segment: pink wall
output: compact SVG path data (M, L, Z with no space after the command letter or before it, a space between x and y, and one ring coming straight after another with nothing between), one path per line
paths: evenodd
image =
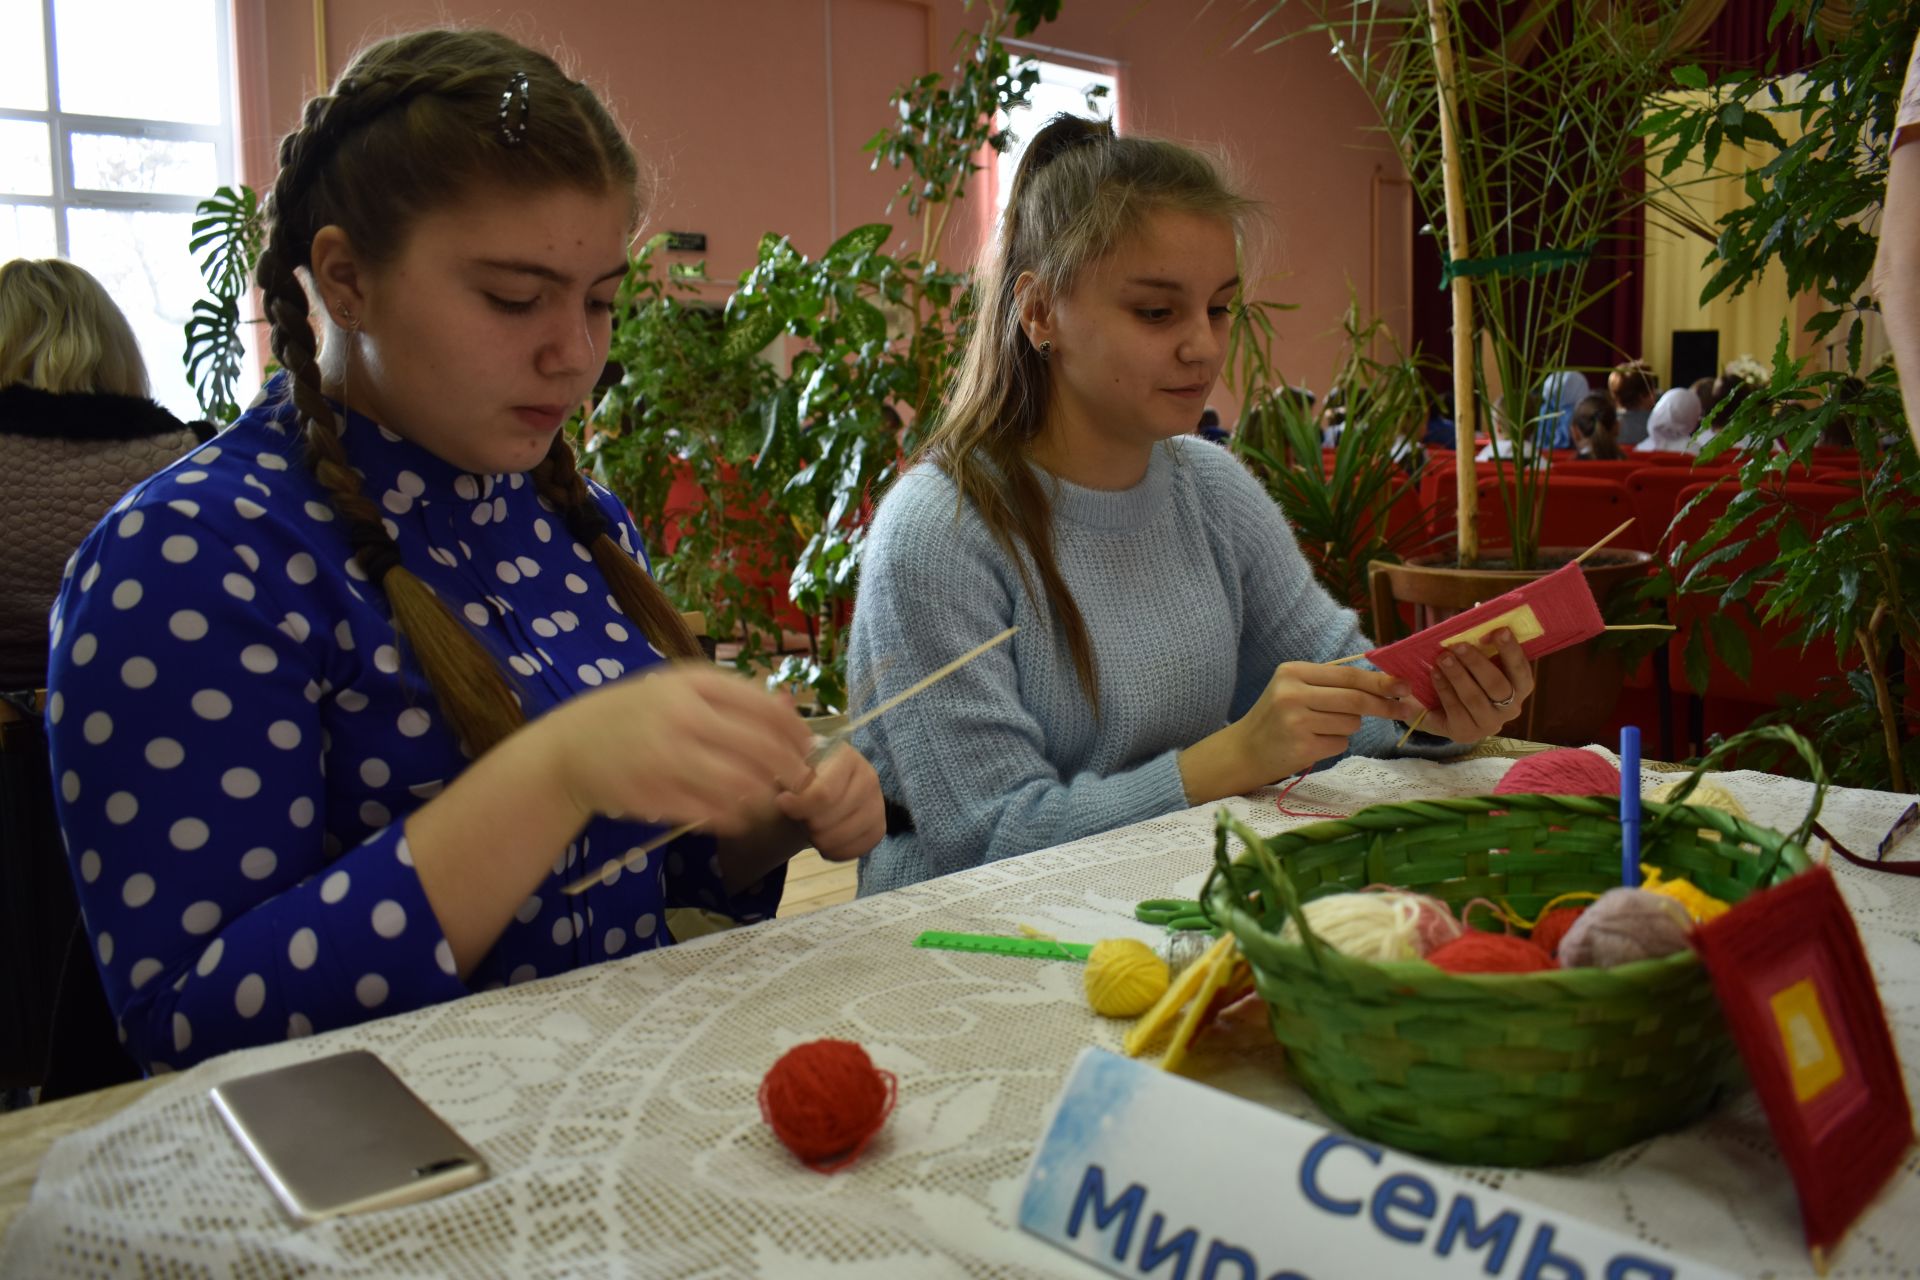
M872 171L860 145L890 119L887 95L909 77L949 63L953 39L971 17L959 0L682 0L621 4L592 0L546 0L536 16L479 0L328 0L327 70L336 76L358 46L382 35L446 21L496 26L549 51L603 91L662 181L651 228L704 231L714 299L751 263L762 232L780 230L810 253L853 225L882 220L897 177ZM1278 363L1293 378L1324 388L1338 351L1335 329L1351 288L1397 313L1405 307L1404 218L1389 207L1378 282L1371 278L1371 206L1376 168L1397 177L1399 164L1368 131L1372 111L1314 37L1264 52L1228 48L1247 22L1242 6L1203 6L1183 0L1065 0L1062 17L1034 37L1064 51L1119 63L1123 126L1224 146L1273 215L1260 295L1300 304L1279 319ZM245 130L249 176L258 183L278 135L293 124L316 78L310 6L239 0L260 16L270 127ZM959 261L975 246L986 219L984 186L969 217L956 216L945 257ZM906 232L904 208L891 219Z

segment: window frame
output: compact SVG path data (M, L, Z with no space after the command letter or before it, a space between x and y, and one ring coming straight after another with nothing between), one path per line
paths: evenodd
M116 211L190 213L214 191L191 194L132 192L73 186L72 140L75 133L157 140L213 143L215 150L216 186L232 186L237 172L234 33L232 5L224 0L210 0L215 16L219 74L219 121L211 125L137 117L103 116L62 111L55 0L40 0L48 104L42 109L0 108L0 120L19 120L43 124L49 129L51 195L36 195L0 190L0 203L53 209L56 257L71 259L67 210L78 208Z

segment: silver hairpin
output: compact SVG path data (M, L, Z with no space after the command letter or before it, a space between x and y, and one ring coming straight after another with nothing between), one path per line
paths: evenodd
M530 114L530 80L524 72L514 72L502 94L499 110L499 136L506 146L519 146L524 140L527 132Z

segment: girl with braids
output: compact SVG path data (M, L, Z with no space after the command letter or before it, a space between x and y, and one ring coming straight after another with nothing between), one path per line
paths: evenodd
M370 47L283 142L258 274L283 375L234 427L123 499L82 546L53 617L50 728L63 831L106 990L135 1058L154 1070L667 945L667 908L702 905L751 921L776 908L784 873L741 887L721 873L812 843L831 859L863 855L883 834L882 803L871 766L849 749L809 764L810 733L785 701L709 665L640 560L634 528L618 501L580 476L559 425L603 369L613 297L637 220L635 157L599 101L548 59L489 32L419 32ZM615 861L665 828L695 821L706 829L622 867ZM600 881L575 898L561 887L599 867Z
M881 503L866 544L850 649L850 679L877 678L881 698L933 655L960 650L1017 623L1015 638L863 731L888 802L888 838L860 867L862 893L890 888L1252 790L1347 752L1387 755L1420 709L1401 682L1381 672L1330 662L1371 647L1351 611L1338 607L1315 581L1276 505L1235 457L1188 434L1221 369L1230 310L1239 290L1240 229L1251 210L1201 154L1159 139L1114 136L1108 125L1060 115L1037 133L1020 163L993 261L977 285L978 312L957 380L921 455ZM1499 663L1467 648L1439 664L1440 710L1428 716L1411 750L1442 756L1512 720L1533 687L1532 671L1510 635L1501 634Z

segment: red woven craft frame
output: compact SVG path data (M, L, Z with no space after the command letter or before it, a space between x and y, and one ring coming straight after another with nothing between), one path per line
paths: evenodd
M1530 661L1584 641L1603 632L1604 623L1580 565L1573 563L1396 642L1369 652L1366 656L1374 666L1407 681L1415 698L1432 711L1440 707L1432 679L1432 668L1441 656L1443 642L1476 626L1524 605L1532 608L1542 628L1542 635L1521 644Z
M1694 942L1714 982L1721 1007L1797 1189L1808 1247L1830 1250L1897 1171L1914 1135L1912 1112L1874 979L1854 922L1828 870L1821 866L1752 896L1694 933Z

